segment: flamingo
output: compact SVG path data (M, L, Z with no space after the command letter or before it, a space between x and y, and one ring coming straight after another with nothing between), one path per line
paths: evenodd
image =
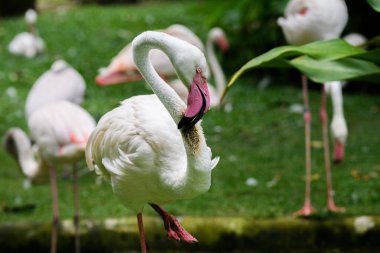
M291 0L287 5L285 11L285 17L278 18L278 24L281 28L289 44L300 45L320 40L325 40L339 37L343 30L348 20L348 14L347 7L344 0ZM306 161L305 165L306 169L305 186L305 199L303 208L296 213L300 215L309 215L316 211L312 206L310 197L311 193L311 153L310 126L311 116L309 108L307 82L307 78L303 75L302 81L304 101L305 139L305 157ZM324 152L324 162L326 174L327 196L327 209L332 212L343 212L344 208L337 207L334 202L331 175L331 167L329 154L328 135L328 116L326 110L326 94L325 87L322 87L321 96L320 118L322 123L323 142Z
M27 119L35 110L49 103L64 100L70 101L74 103L79 104L83 101L86 85L84 80L78 71L77 71L65 61L60 59L52 63L51 68L40 76L32 87L27 97L25 105L25 111Z
M326 82L324 85L327 95L328 93L331 97L333 108L333 114L330 128L334 139L334 151L333 162L337 163L341 162L344 158L344 152L346 140L347 140L348 132L347 124L344 116L343 103L343 99L342 88L346 83L343 81L335 81L331 82ZM356 46L362 45L366 42L366 38L362 35L357 33L350 33L342 38L350 44Z
M140 236L141 252L146 253L142 215L143 208L148 203L162 218L169 238L189 242L198 241L183 228L175 217L164 210L158 205L181 199L189 199L205 192L209 189L211 182L211 171L218 163L219 157L212 159L211 149L207 146L199 120L209 108L210 101L206 80L203 73L207 71L207 62L202 52L195 46L162 32L154 31L148 31L139 35L133 40L132 45L135 64L143 77L153 90L156 95L145 95L135 96L124 100L120 106L107 113L100 119L96 128L91 135L86 148L86 160L89 168L110 181L114 192L124 206L136 213ZM187 106L176 93L156 72L149 57L149 52L155 49L162 50L170 59L183 83L191 85Z
M16 35L9 44L8 47L9 52L16 55L20 55L24 56L28 58L34 58L37 54L42 52L45 46L43 39L38 36L37 31L35 24L37 20L37 14L35 10L30 9L25 12L25 20L28 28L28 32L23 32Z
M101 69L101 74L97 76L96 80L97 84L104 86L118 83L135 81L142 79L141 75L137 72L137 68L133 60L133 57L131 44L128 44L117 56L113 58L110 65L106 68ZM208 33L208 38L206 44L206 52L210 67L216 83L216 86L209 85L209 90L211 98L211 107L215 107L219 105L221 101L221 96L226 84L225 76L215 54L214 43L217 43L220 49L224 52L229 48L228 41L224 32L220 27L213 27ZM194 45L203 51L204 51L204 47L202 41L186 26L175 24L161 31L178 38L186 41ZM160 75L164 77L172 77L176 75L175 71L167 56L158 50L152 50L150 56L152 64ZM175 79L168 83L180 96L185 102L188 94L188 90L186 87L179 79Z
M80 251L79 225L79 201L77 171L76 163L84 158L85 146L90 135L96 125L94 120L89 113L79 106L71 102L62 100L50 103L33 112L28 119L28 127L32 137L36 144L33 148L28 137L20 128L12 128L7 131L4 138L5 147L16 159L24 174L33 181L40 179L49 172L52 196L53 216L53 223L51 239L51 252L56 252L57 235L59 219L58 200L57 186L55 165L60 164L71 164L73 168L73 180L74 202L75 248L77 253Z

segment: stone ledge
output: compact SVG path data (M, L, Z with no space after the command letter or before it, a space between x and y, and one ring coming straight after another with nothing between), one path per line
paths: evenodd
M200 241L191 245L180 242L167 240L161 219L154 217L144 217L144 222L148 252L182 252L186 251L199 252L330 252L380 252L380 217L366 216L347 218L313 219L305 219L290 217L271 219L259 219L232 217L181 217L180 220L183 226ZM99 221L93 220L81 220L81 242L82 252L122 252L139 251L139 243L137 225L134 217L119 219L108 219ZM26 223L0 224L0 252L48 252L50 241L50 223ZM73 241L74 230L72 220L64 220L61 224L58 243L59 252L72 252L74 248Z

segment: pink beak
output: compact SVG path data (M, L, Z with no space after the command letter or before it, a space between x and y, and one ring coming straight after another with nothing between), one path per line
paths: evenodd
M182 129L187 130L193 127L203 116L205 112L207 112L210 106L210 98L207 83L205 77L202 76L202 72L200 68L196 68L196 74L191 85L187 103L187 107L182 118L178 124L178 129Z
M344 154L345 150L344 144L339 141L335 139L334 146L334 157L333 159L334 163L338 163L342 162L344 158Z
M224 38L219 38L217 41L218 45L223 52L224 52L228 51L229 47L229 45L228 41Z
M121 72L115 72L117 73L113 73L106 75L98 75L96 78L96 83L100 86L106 86L116 84L132 82L142 80L142 76L139 74L127 75Z

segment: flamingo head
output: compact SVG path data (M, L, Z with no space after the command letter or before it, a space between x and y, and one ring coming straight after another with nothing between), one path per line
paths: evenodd
M334 155L333 159L334 163L339 163L343 161L344 157L345 150L345 146L342 142L335 138L334 143Z
M31 24L32 24L36 23L37 19L37 12L33 9L28 9L25 13L25 19L26 23Z
M203 116L208 110L210 106L210 98L206 78L203 76L201 67L196 67L196 72L192 82L187 100L187 107L185 111L183 116L178 124L178 129L188 130L194 126Z
M229 47L229 43L226 36L224 32L221 28L217 27L215 27L210 31L210 35L208 36L211 36L212 41L215 41L216 43L223 52L224 52L228 51Z

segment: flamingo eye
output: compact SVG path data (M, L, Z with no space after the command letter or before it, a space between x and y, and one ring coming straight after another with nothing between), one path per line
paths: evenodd
M298 11L298 15L299 14L303 16L308 12L308 8L306 7L304 7Z

